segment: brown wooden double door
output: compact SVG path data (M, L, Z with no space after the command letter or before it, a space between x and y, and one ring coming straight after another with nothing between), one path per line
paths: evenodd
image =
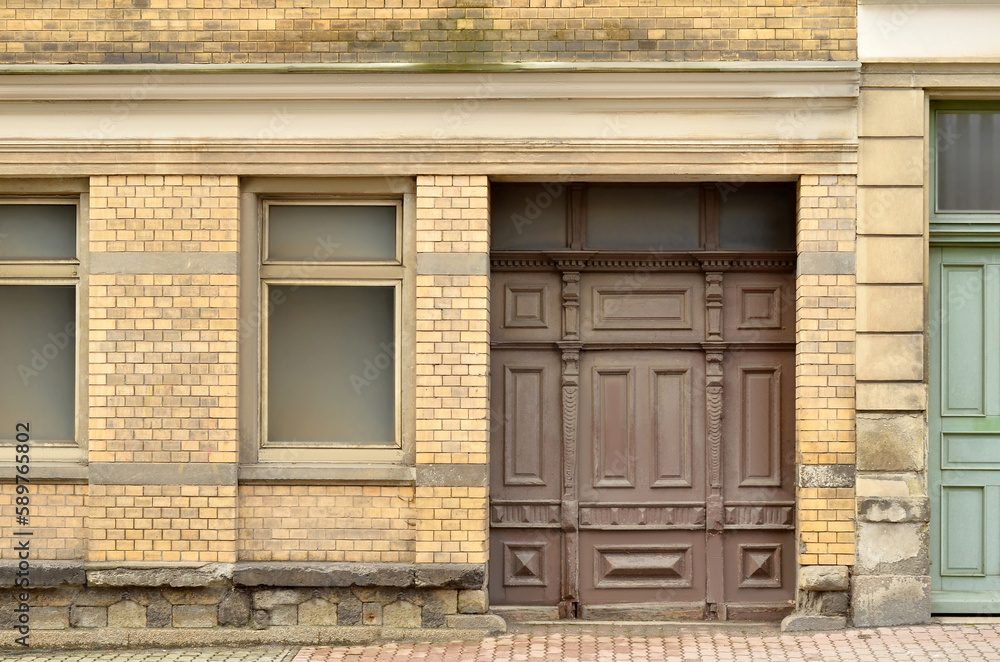
M493 605L551 606L566 618L779 618L790 611L794 588L794 281L788 261L714 258L620 263L614 260L562 263L556 258L529 261L495 260L492 285L492 411L490 600Z

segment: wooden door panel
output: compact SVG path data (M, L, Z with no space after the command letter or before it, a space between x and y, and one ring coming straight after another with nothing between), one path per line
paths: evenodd
M582 530L580 536L580 599L585 604L603 605L617 603L703 603L705 595L705 531L635 531L621 527L608 530Z
M794 607L796 558L793 530L728 530L723 533L723 553L725 561L724 578L725 601L730 618L738 617L736 612L741 610L743 619L751 617L755 620L779 620L792 611ZM756 605L751 610L747 605Z
M561 548L561 536L558 528L530 529L500 528L492 526L490 538L490 602L497 605L524 605L549 606L557 604L560 596Z
M931 254L930 405L929 492L931 503L931 568L932 610L941 613L1000 613L1000 505L1000 248L934 248Z
M641 342L698 342L703 338L705 325L704 304L704 277L698 273L611 272L583 274L580 290L581 337L585 342L610 343Z
M532 272L494 272L492 276L491 297L491 338L494 342L513 341L554 341L560 337L562 325L561 279L557 272Z
M723 336L727 342L741 343L750 342L794 342L795 318L794 274L786 273L750 273L728 272L723 277L723 297L724 305Z

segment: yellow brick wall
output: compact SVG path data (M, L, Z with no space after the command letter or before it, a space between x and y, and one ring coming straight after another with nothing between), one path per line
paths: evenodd
M856 0L566 0L544 3L533 0L516 0L499 4L486 0L455 2L440 0L308 0L261 3L207 3L202 0L146 0L142 2L81 4L76 0L48 0L44 2L5 3L0 9L0 63L328 63L401 62L459 65L528 61L600 62L758 60L856 60Z
M253 561L373 562L412 562L414 558L415 523L414 488L405 486L244 485L239 488L238 526L240 533L238 556L240 560Z
M123 561L128 562L211 562L230 563L236 560L236 486L142 485L90 485L89 510L89 560L105 562Z
M89 276L89 459L96 463L162 463L175 465L237 462L238 283L236 274L150 273L100 273ZM130 254L154 258L157 253L214 253L237 250L238 181L236 177L131 175L91 178L90 254ZM91 484L90 488L89 561L164 561L233 562L236 557L236 485L107 485Z
M855 465L855 389L856 277L852 274L798 275L796 286L797 336L796 359L796 465ZM798 247L801 261L805 253L843 253L853 258L856 239L856 176L811 176L800 178L799 193ZM800 547L799 562L803 565L853 565L855 548L854 488L797 488Z
M60 484L46 484L29 482L29 527L17 526L15 513L17 493L15 483L0 483L0 528L7 537L8 544L0 546L0 559L11 560L19 558L14 544L25 539L12 537L11 531L31 530L30 550L31 560L60 561L81 561L85 559L87 545L88 485Z
M418 464L488 464L489 418L488 385L489 355L489 279L487 275L417 275L416 364L416 460ZM488 207L489 185L486 176L423 176L417 178L417 219L416 236L418 253L458 254L459 258L479 254L485 262L489 249ZM487 489L483 487L441 487L417 487L415 508L417 517L416 562L484 563L486 559L487 533Z

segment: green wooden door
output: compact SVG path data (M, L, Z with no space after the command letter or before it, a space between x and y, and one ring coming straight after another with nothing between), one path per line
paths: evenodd
M931 546L932 608L935 613L1000 613L1000 248L941 247L931 249L930 351L929 490L931 505Z

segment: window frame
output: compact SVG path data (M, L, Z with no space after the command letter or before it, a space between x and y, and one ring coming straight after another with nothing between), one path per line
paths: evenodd
M45 440L32 438L31 460L45 465L31 474L39 478L82 478L78 472L87 461L89 426L88 331L89 245L89 181L70 179L48 180L0 180L0 205L56 204L75 206L75 257L13 260L0 259L0 285L53 286L70 286L74 288L74 322L76 331L73 341L74 358L73 439ZM6 448L13 450L13 440L3 440L4 456L0 467L9 466Z
M1000 235L1000 210L990 211L960 210L952 211L939 209L938 204L938 114L1000 112L1000 100L943 100L931 101L929 117L929 211L930 233L944 239L971 240L975 234L983 238L989 236L993 240Z
M335 465L410 464L414 461L415 399L415 187L412 180L366 178L338 179L293 179L249 178L243 181L241 244L241 260L240 373L241 434L240 460L248 477L263 466L279 469L266 474L270 479L295 479L309 474L310 468ZM396 348L394 366L394 443L322 443L269 441L267 437L268 339L268 308L270 304L270 285L394 287L394 340ZM396 206L396 260L290 261L267 258L268 207L283 204L322 205L376 204Z

